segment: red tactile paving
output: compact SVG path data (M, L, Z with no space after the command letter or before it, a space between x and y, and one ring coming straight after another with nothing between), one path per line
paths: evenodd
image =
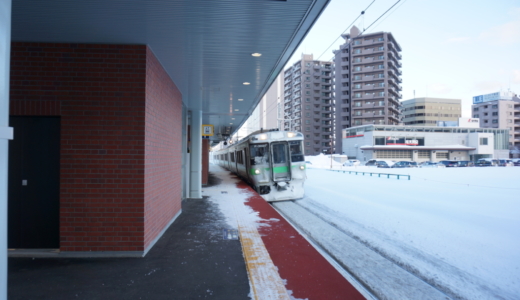
M310 300L321 299L365 299L324 257L281 216L260 196L253 191L245 182L238 182L238 188L251 190L255 195L249 198L246 204L259 214L262 219L267 220L274 218L280 221L264 221L270 226L261 226L258 230L274 264L278 269L281 278L287 281L286 288L292 291L293 298Z

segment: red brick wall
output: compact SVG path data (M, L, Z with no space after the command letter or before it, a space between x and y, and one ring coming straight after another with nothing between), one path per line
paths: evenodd
M182 96L151 50L147 49L146 94L145 145L145 194L144 198L145 204L145 248L149 245L181 209L182 187L181 171L182 165Z
M13 42L11 58L10 114L15 115L61 115L60 208L60 247L62 251L143 251L149 243L180 208L180 166L180 152L175 145L180 145L180 126L182 119L180 115L180 94L154 57L147 60L148 47L141 45L111 45L27 43ZM155 92L155 87L164 89ZM164 159L168 162L157 161Z
M202 139L202 172L201 177L202 175L201 184L203 185L207 185L208 183L209 169L209 153L210 149L209 144L209 139Z

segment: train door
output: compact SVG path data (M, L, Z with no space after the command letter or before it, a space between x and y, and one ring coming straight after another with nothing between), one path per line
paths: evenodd
M271 142L272 166L272 175L273 181L277 182L282 181L287 181L291 180L290 157L289 158L288 146L287 142Z

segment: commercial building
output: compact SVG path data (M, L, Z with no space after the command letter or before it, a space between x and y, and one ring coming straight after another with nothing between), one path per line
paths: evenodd
M332 62L314 60L313 55L303 54L302 59L289 68L284 71L284 130L294 130L301 131L305 136L305 142L304 147L305 155L316 155L322 153L333 153L333 128L334 122L332 92Z
M402 121L404 125L434 126L440 122L444 123L449 122L456 123L461 116L461 99L452 99L436 98L422 97L403 101L401 103Z
M364 125L343 130L343 151L350 158L358 159L363 162L372 159L407 160L420 161L461 160L471 160L475 161L481 158L509 158L508 141L508 129L502 129L463 127L406 126L378 125Z
M377 32L363 35L357 27L353 26L348 34L343 35L345 42L339 49L334 51L335 57L335 103L336 127L335 132L337 153L342 149L342 130L350 127L370 124L387 125L396 125L400 123L400 119L401 79L401 48L390 32Z
M509 136L508 145L511 150L515 149L520 150L520 98L515 94L511 92L498 92L494 93L483 95L473 97L472 113L474 118L480 118L480 126L483 128L505 128L509 129Z

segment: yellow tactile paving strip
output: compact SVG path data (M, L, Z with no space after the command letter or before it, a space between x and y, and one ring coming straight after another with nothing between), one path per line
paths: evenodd
M289 300L290 298L283 281L280 277L276 267L273 263L257 229L255 223L242 217L248 215L242 201L234 201L234 208L236 215L239 234L250 281L251 282L253 297L257 300L278 299L282 300L285 299Z

